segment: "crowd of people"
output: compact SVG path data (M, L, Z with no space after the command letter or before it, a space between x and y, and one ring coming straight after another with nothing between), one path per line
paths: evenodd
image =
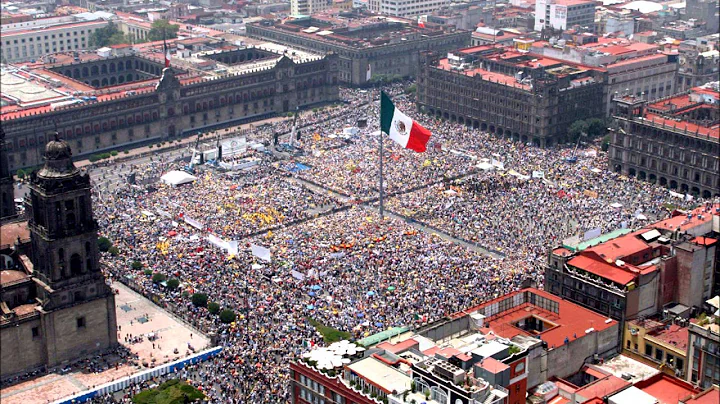
M292 159L309 169L293 172L264 153L258 166L232 178L210 170L199 174L196 183L180 186L121 186L95 199L94 206L101 233L115 243L121 253L102 257L111 277L159 299L163 305L203 331L216 333L224 351L212 359L187 369L181 376L201 387L212 403L289 403L288 364L311 345L324 343L309 319L349 333L356 340L391 327L419 325L516 289L527 279L541 285L547 251L566 237L599 227L603 231L634 225L640 211L650 218L666 216L667 190L606 172L607 159L590 146L579 149L576 164L565 162L573 148L541 149L503 139L466 127L417 115L419 121L434 133L427 152L419 155L385 140L385 188L388 195L387 209L413 220L380 219L375 208L378 195L378 90L343 90L345 104L331 109L331 118L319 111L301 116L303 155ZM226 325L204 307L195 307L188 296L196 292L207 293L209 300L238 313L237 321ZM416 228L410 221L424 223L448 234L502 252L498 259ZM405 93L406 82L385 87L397 107L414 117L412 95ZM270 142L274 133L290 130L291 120L253 130L254 140ZM181 288L174 291L152 282L145 270L181 280ZM174 166L154 163L139 169L149 179ZM337 132L366 118L369 125L351 136L339 137ZM477 164L484 157L504 166L503 170L486 171ZM208 241L209 236L239 243L236 251ZM320 192L301 186L305 180L335 192ZM253 253L253 245L269 249L270 259ZM336 196L335 191L365 205L358 206ZM681 207L692 202L672 199L673 204ZM143 265L140 271L130 264L137 261Z

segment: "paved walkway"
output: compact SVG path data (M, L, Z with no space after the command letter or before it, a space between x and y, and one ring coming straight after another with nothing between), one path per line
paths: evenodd
M473 251L498 259L503 258L500 255L474 243L470 243L445 232L430 227L420 222L413 220L409 220L389 210L385 209L385 216L401 221L403 221L418 230L430 234L434 234L443 239L463 246ZM328 194L344 202L350 202L350 197L345 195L310 182L300 178L295 177L290 179L301 185L320 194ZM379 214L379 207L372 202L367 202L360 204L363 208L370 210Z

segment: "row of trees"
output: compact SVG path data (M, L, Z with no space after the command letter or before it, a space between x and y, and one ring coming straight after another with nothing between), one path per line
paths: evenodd
M194 306L207 308L210 313L214 315L219 315L221 321L226 324L232 323L236 319L236 315L233 310L227 308L222 310L218 302L210 302L207 294L198 292L189 296ZM144 274L151 277L152 282L157 285L165 281L165 287L172 291L179 289L180 281L176 278L167 279L166 275L148 269L144 269ZM132 261L130 265L132 269L139 271L143 268L143 264L139 261ZM182 296L188 297L188 295L185 291Z
M169 39L176 38L179 30L179 25L170 24L167 20L157 20L152 23L152 27L145 39L131 37L125 34L119 29L117 25L111 22L105 27L95 30L91 36L89 42L90 47L103 47L113 45L154 41L160 41L164 38Z

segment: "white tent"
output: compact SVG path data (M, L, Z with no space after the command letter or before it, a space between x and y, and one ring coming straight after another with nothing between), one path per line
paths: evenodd
M198 178L183 171L174 170L169 172L165 174L160 178L162 182L174 186L183 184L193 182Z

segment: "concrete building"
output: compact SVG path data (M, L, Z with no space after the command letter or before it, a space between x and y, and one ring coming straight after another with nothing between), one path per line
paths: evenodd
M558 295L615 319L623 321L652 316L672 304L681 305L687 308L700 307L711 294L715 269L716 243L714 239L702 237L713 231L715 217L720 214L715 207L703 206L685 214L678 213L672 217L649 225L639 230L620 229L607 234L595 237L588 231L581 241L576 237L565 240L563 246L556 248L550 253L545 278L545 289L551 293Z
M67 51L77 51L91 48L89 42L93 32L108 25L107 21L102 20L98 21L86 21L62 23L52 23L45 25L35 25L25 28L11 29L3 26L0 40L2 51L2 56L4 63L35 60L52 53ZM35 23L42 20L34 20L29 22L12 24L17 25Z
M428 50L445 51L468 45L470 40L470 31L458 31L453 27L445 27L429 24L424 28L418 26L417 21L377 16L356 12L343 13L342 18L325 15L319 15L308 18L300 18L284 22L270 22L250 24L246 27L249 36L286 44L308 51L321 53L334 52L339 56L339 81L352 85L364 85L373 83L384 78L415 77L419 67L419 52Z
M530 47L534 40L514 39L517 48L488 45L456 50L449 53L424 53L422 68L417 84L417 106L419 110L429 115L474 127L504 137L544 147L567 141L567 130L572 123L577 120L604 116L603 96L604 76L603 70L529 53L519 45Z
M623 354L627 355L642 362L659 368L666 373L684 379L687 373L688 328L681 319L671 322L661 322L650 319L640 318L634 320L630 320L624 328L623 343Z
M47 144L44 155L45 165L31 176L30 183L30 196L25 199L28 221L5 224L0 229L3 240L16 240L13 246L3 246L3 267L0 273L0 342L2 346L0 357L0 377L4 378L35 369L56 366L96 352L114 348L117 344L117 336L114 294L106 282L100 268L97 235L98 226L93 218L89 175L83 173L73 165L69 143L57 138Z
M604 96L604 115L611 118L615 112L615 105L614 98L619 94L633 94L645 97L652 100L667 96L675 93L678 59L676 55L660 53L661 47L655 44L648 44L625 39L600 37L593 35L583 36L589 42L581 45L569 46L565 40L538 41L532 44L530 52L548 57L602 69L606 72Z
M700 319L696 319L689 324L689 334L688 369L687 380L692 383L698 385L703 388L711 388L714 384L716 389L720 382L720 316L716 313Z
M182 58L173 58L173 68L163 69L163 52L149 52L118 56L81 55L81 62L75 62L71 56L60 59L54 65L38 67L34 70L10 69L3 72L2 98L13 100L14 105L3 105L1 118L7 141L9 165L11 170L40 164L39 149L54 126L79 154L86 156L103 151L177 137L205 130L213 130L314 105L337 101L339 58L331 53L322 57L272 44L221 51L194 53ZM203 63L213 63L215 70L203 70Z
M686 0L685 14L686 18L701 21L705 23L705 28L708 33L717 33L720 28L720 6L717 1L711 0Z
M541 290L527 288L508 294L416 329L416 339L426 338L437 343L439 348L452 348L471 356L463 347L468 343L470 347L479 346L480 351L503 352L499 346L493 344L489 335L509 341L510 345L518 347L508 350L525 359L522 363L524 379L519 390L530 389L553 377L564 377L578 372L589 358L604 358L615 355L619 341L619 322ZM517 373L519 364L513 355L506 357L489 355L511 367L511 373ZM509 403L524 402L525 393L516 395L514 382L519 382L522 378L511 378L510 398ZM462 369L464 361L462 355L456 362ZM470 359L477 359L474 354Z
M591 0L536 0L534 30L539 32L551 28L557 30L565 30L577 25L584 27L587 26L592 28L595 20L595 2Z
M405 18L411 18L420 16L430 14L438 10L451 4L450 0L368 0L369 10L380 14Z
M290 7L291 15L296 16L309 16L315 14L320 13L329 9L333 7L333 2L329 0L290 0Z
M662 185L682 193L697 195L707 198L720 193L720 130L717 123L720 118L718 103L719 95L717 83L691 89L689 94L680 94L649 102L635 95L617 98L617 106L615 117L617 128L613 129L609 155L610 167L613 171Z
M694 87L698 87L717 80L720 70L720 48L718 38L720 38L720 34L717 33L682 42L678 47L679 63L677 81L677 92L682 92L687 91Z

